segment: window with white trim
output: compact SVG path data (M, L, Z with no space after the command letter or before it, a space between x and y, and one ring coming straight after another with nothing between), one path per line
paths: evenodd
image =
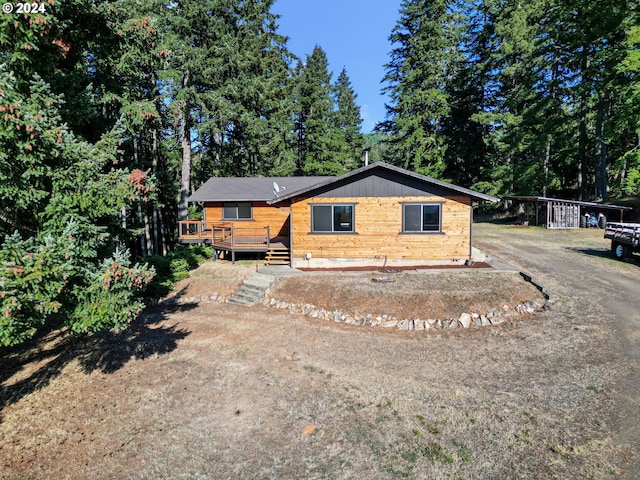
M223 210L222 215L223 220L248 220L252 219L252 206L250 202L224 202L222 210Z
M421 204L417 203L405 203L403 206L403 227L402 229L404 233L437 232L441 232L441 209L442 205L438 203Z
M311 230L315 233L354 233L354 204L342 204L338 205L330 204L316 204L311 206Z

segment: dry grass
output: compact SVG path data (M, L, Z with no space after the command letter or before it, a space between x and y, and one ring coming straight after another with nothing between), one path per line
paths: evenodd
M442 334L391 331L323 322L264 307L247 308L224 304L183 305L148 311L130 330L121 334L76 338L51 335L26 349L7 352L1 360L0 479L44 478L225 479L378 479L395 478L464 479L619 478L628 449L612 442L609 413L615 406L614 376L625 370L624 359L612 355L610 330L595 302L588 319L568 297L549 312L501 326ZM470 308L463 301L495 303L487 298L517 298L530 292L510 275L487 277L477 274L399 274L396 284L374 285L369 276L311 276L295 280L281 292L326 300L339 308L358 298L357 309L368 304L388 308L402 300L398 313L427 307L451 314L451 308ZM185 291L196 296L209 288L219 293L238 284L237 269L221 263L196 273ZM451 302L433 303L433 296L453 289L458 292Z

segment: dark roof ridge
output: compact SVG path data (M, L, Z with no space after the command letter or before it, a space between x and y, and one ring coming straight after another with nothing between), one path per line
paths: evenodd
M451 190L468 195L479 200L484 200L492 202L497 202L501 199L478 192L414 172L381 161L369 164L339 176L329 177L316 183L294 191L290 191L266 202L269 204L273 204L331 184L374 169L383 168L404 175Z

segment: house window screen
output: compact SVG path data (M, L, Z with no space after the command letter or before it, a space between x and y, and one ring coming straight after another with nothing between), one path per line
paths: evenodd
M405 204L403 207L403 232L441 232L441 204Z
M354 232L354 210L353 205L312 205L312 232Z
M250 202L234 202L230 203L223 203L223 219L225 220L252 219L252 208Z

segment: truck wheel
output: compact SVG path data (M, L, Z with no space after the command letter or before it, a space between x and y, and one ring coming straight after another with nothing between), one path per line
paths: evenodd
M630 256L630 247L627 245L615 242L613 242L612 245L612 251L615 257L619 259L624 259Z

